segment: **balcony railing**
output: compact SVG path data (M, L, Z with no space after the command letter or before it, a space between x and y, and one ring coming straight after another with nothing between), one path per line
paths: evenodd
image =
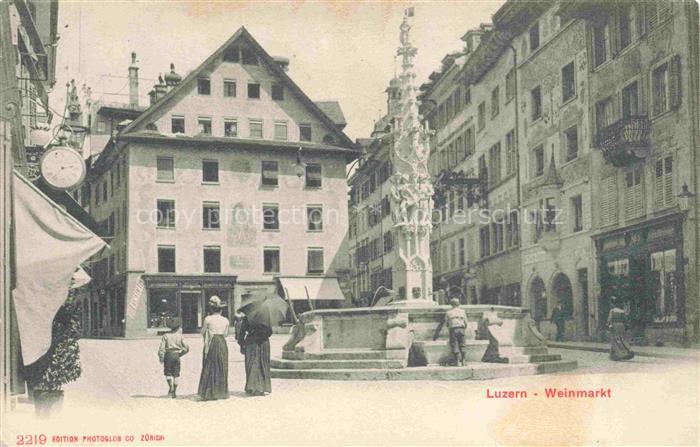
M651 133L651 123L647 116L630 116L619 120L611 125L603 129L598 135L598 145L601 149L606 160L617 167L626 166L640 159L644 158L648 155L650 148L649 138Z

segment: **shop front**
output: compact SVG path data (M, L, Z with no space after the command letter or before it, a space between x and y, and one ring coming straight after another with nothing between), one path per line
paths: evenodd
M227 304L222 314L227 317L231 314L233 291L236 280L236 276L219 276L215 277L144 275L143 278L147 293L147 324L149 334L157 334L167 330L167 322L169 318L178 317L182 318L182 328L184 333L195 333L199 331L203 321L209 310L207 303L210 297L216 295Z
M682 222L681 216L677 214L599 235L595 238L599 265L601 293L598 304L599 315L598 324L599 335L604 335L611 296L616 295L628 309L631 329L635 340L640 343L650 341L649 336L653 331L657 342L667 337L674 337L671 333L681 333L685 320L685 281Z

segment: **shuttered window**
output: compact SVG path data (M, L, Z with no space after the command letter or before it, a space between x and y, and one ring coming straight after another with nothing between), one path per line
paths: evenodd
M675 205L675 197L673 183L673 156L668 156L656 161L655 166L654 189L654 206L657 210Z
M601 200L601 225L604 226L617 223L618 217L618 206L617 183L617 179L616 175L613 175L601 181L601 190L600 194Z
M651 31L662 24L672 16L672 6L670 1L658 1L646 4L646 13L648 20L648 26Z
M682 91L681 72L681 59L679 55L674 55L669 64L669 102L672 109L677 109L681 104Z
M639 167L626 173L625 215L625 219L630 219L638 217L644 214L643 174L643 169Z

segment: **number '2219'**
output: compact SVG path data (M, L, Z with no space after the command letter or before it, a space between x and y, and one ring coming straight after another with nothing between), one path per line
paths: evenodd
M25 435L17 435L17 445L42 445L46 444L47 440L47 436L44 434L35 435L37 434L30 435L29 433Z

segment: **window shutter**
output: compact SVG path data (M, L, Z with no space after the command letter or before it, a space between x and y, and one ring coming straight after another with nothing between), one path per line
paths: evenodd
M669 84L670 102L671 108L676 109L680 107L682 94L681 62L680 55L674 55L669 64Z
M664 204L664 174L663 159L658 159L655 164L654 191L654 207L657 209L663 208Z
M667 207L671 206L675 204L675 197L673 185L673 158L671 156L664 158L664 203Z
M618 217L617 212L618 205L617 200L617 187L616 176L612 175L601 182L601 219L602 225L609 225L617 222Z

